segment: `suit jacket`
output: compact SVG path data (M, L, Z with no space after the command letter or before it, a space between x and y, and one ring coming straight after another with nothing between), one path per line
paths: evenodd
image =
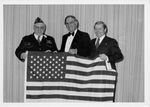
M90 38L88 33L80 31L81 30L77 30L77 31L71 45L70 49L77 49L77 55L83 56L84 57L88 57L90 54L90 49L89 51L90 47ZM64 35L62 39L62 42L60 52L64 52L65 51L65 47L68 36L70 36L68 32L67 34Z
M46 35L46 38L44 35L43 37L40 43L39 43L35 37L34 38L34 33L23 37L20 44L16 50L15 52L16 56L20 59L18 60L24 61L24 59L21 59L21 55L23 52L30 51L42 51L51 50L53 53L53 51L57 51L57 49L55 41L53 37Z
M96 57L100 54L106 54L108 56L109 62L110 62L113 69L116 69L115 63L120 61L123 60L123 55L119 47L118 42L114 39L107 36L106 35L97 49L96 48L95 44L96 38L91 40L91 51L90 58L92 58Z

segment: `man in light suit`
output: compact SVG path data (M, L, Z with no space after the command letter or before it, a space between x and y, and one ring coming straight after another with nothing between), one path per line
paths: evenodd
M23 62L25 61L27 55L26 52L29 51L39 51L50 52L54 52L58 51L57 48L54 38L45 34L46 28L46 26L44 22L43 22L38 16L36 20L35 20L33 28L34 28L34 33L31 34L23 37L21 42L17 49L16 49L15 53L19 60Z
M92 39L90 45L91 43L91 51L90 58L93 58L98 56L103 60L110 62L112 68L115 69L116 69L115 63L120 61L123 60L123 55L119 47L118 42L114 39L107 36L108 29L105 23L101 21L99 21L95 23L94 28L95 33L97 37L97 38Z
M70 16L66 16L65 21L66 28L67 28L69 32L63 36L62 41L60 52L68 52L72 54L76 54L84 57L88 57L90 53L90 38L88 33L80 31L78 28L79 27L79 23L75 16L69 15Z

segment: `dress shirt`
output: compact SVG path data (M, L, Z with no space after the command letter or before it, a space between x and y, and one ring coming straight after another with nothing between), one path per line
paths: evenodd
M38 42L38 38L39 36L38 35L34 33L34 36ZM45 35L41 35L39 39L40 39L40 42L44 36L45 37L47 36Z
M100 39L99 42L99 46L100 44L104 38L106 36L104 35L99 38ZM97 37L95 42L95 46L98 40L98 37Z
M74 32L74 35L72 35L68 36L65 46L65 52L69 52L69 50L71 46L73 40L76 34L77 30L77 28Z

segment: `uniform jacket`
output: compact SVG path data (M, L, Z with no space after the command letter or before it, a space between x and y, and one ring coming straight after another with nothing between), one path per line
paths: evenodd
M53 37L46 35L44 35L40 43L39 43L35 37L34 38L34 33L23 37L20 44L16 50L15 53L18 58L22 61L23 61L25 60L20 58L22 57L20 57L23 52L30 51L45 51L49 50L53 52L53 51L57 51L57 47L55 41Z

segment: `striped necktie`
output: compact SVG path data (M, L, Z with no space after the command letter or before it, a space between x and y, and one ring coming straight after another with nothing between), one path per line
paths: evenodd
M42 36L38 36L38 42L40 43L41 42L40 37Z
M97 49L99 47L99 43L100 39L98 37L96 44L95 45Z

